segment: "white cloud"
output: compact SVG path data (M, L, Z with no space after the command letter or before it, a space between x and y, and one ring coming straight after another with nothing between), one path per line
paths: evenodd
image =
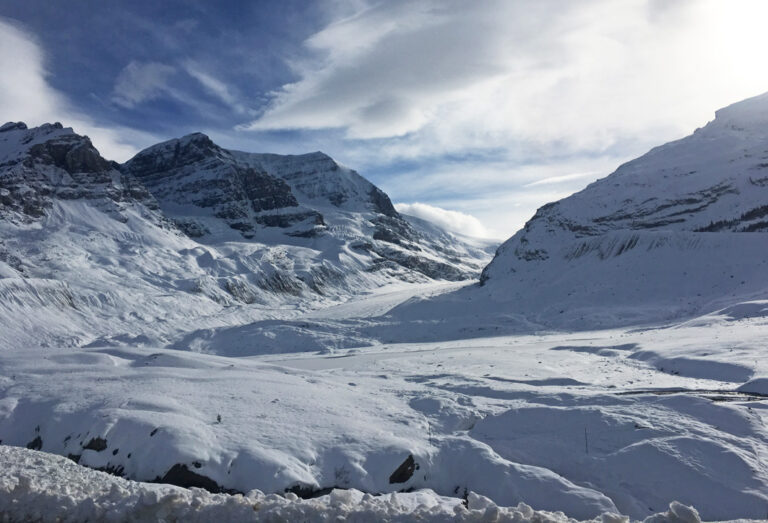
M44 69L42 52L33 38L15 25L0 19L0 68L3 72L0 76L0 112L5 120L24 120L28 118L38 120L54 111L62 102L61 97L49 87L45 79L47 73Z
M236 112L244 115L250 111L242 104L227 85L206 72L197 64L191 61L188 61L183 64L185 72L200 83L207 92L231 108Z
M279 88L260 117L241 128L257 130L294 129L340 131L345 138L335 149L345 161L363 170L403 164L420 166L376 181L397 200L427 202L460 210L479 218L492 233L511 234L542 204L573 192L655 145L684 136L713 117L715 109L768 90L768 68L761 67L768 37L763 25L768 16L768 2L761 0L720 1L610 0L489 0L475 3L462 0L391 0L364 4L355 13L329 25L305 41L307 57L291 62L298 80Z
M443 165L438 169L426 164L416 169L389 176L377 182L395 201L418 201L437 207L451 209L474 217L480 221L490 238L508 238L523 226L541 205L558 200L584 188L588 184L611 173L622 162L614 157L606 156L599 158L571 158L525 165L516 165L502 158L495 162L485 161L474 162L470 160L454 165ZM578 176L558 175L572 170L581 171ZM542 179L549 183L534 183Z
M176 73L176 68L165 64L154 62L141 62L131 61L119 74L115 82L112 100L119 105L126 108L132 108L143 102L174 94L169 82Z
M0 72L0 94L0 117L5 121L23 121L30 125L39 125L46 122L59 121L66 126L73 127L75 131L89 136L102 155L109 159L120 161L128 159L138 150L135 144L149 144L155 139L147 134L124 128L107 128L95 124L92 120L73 109L66 98L48 84L43 51L35 38L27 32L10 21L0 18Z
M559 184L566 182L588 178L595 178L599 173L596 171L591 171L587 172L583 172L547 177L523 185L523 187L533 187L543 185L548 185Z
M768 15L768 5L761 0L670 2L587 0L580 2L548 0L466 2L462 0L393 0L362 9L357 14L330 25L305 41L312 58L292 64L300 79L279 89L263 115L246 127L252 129L344 129L349 138L370 139L408 135L409 142L389 147L393 156L498 147L506 148L515 143L547 144L570 150L603 150L623 138L674 137L703 123L719 107L768 89L768 69L760 67L760 50L768 47L768 35L761 25Z
M395 206L398 212L426 220L435 224L446 230L477 238L488 238L492 236L478 219L466 213L445 209L427 204L416 202L414 203L397 203Z

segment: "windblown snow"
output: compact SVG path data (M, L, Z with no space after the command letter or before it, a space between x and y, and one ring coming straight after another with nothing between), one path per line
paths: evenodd
M768 213L768 94L719 110L714 121L687 138L659 147L577 194L542 208L491 260L487 242L450 233L424 220L399 214L382 190L322 153L286 156L229 151L198 133L152 146L122 166L103 159L88 140L57 124L28 129L21 123L0 127L0 460L0 516L12 519L68 519L264 520L529 521L603 520L693 521L767 517L768 509L768 326L766 224Z

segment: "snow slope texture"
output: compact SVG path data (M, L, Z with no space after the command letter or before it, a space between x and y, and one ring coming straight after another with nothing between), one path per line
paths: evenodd
M768 145L768 92L717 111L715 120L686 138L657 147L645 155L618 168L614 173L563 200L543 206L522 230L502 245L482 276L484 291L492 300L509 312L526 312L530 318L552 326L617 325L689 316L718 309L738 301L763 297L768 289Z

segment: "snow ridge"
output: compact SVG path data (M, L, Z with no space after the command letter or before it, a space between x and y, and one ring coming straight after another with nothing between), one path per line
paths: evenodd
M768 291L768 274L763 268L768 255L768 244L762 241L768 229L768 150L765 145L768 134L768 95L762 95L717 111L716 119L686 138L655 148L643 156L619 167L614 173L567 198L541 207L527 225L501 246L480 279L489 293L499 299L506 293L511 309L518 310L512 303L524 296L539 296L525 303L531 314L551 325L591 324L587 308L596 303L624 310L617 317L597 325L617 324L675 318L715 310L737 295L747 300Z

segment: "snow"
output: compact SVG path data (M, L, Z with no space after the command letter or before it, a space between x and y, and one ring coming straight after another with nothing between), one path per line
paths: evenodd
M656 328L484 337L425 343L389 343L327 352L228 357L131 345L88 349L6 349L1 356L0 440L23 448L39 437L41 450L61 455L80 455L80 464L117 470L129 478L146 481L161 478L177 463L214 481L223 489L277 493L298 485L312 489L343 487L371 493L391 493L406 489L430 489L442 496L461 496L466 488L504 507L524 502L537 510L564 511L568 516L587 520L609 511L641 519L663 510L674 500L695 507L704 519L762 518L768 501L768 435L765 399L744 383L768 374L764 344L768 323L765 317L734 319L718 316ZM411 454L419 468L402 483L390 483L390 477ZM368 322L391 305L392 296L372 294ZM340 311L331 309L327 320L314 313L316 322L339 321ZM105 440L104 450L84 449L94 437Z
M407 521L442 522L448 520L458 522L566 523L576 521L559 512L536 511L522 503L514 507L500 507L488 498L469 492L466 505L460 499L440 496L429 490L374 496L355 490L333 490L328 494L311 500L302 500L290 493L284 496L268 495L256 490L240 495L213 494L201 489L186 489L160 484L137 483L80 467L63 458L29 450L0 446L0 458L5 465L0 471L0 518L7 522L23 520L67 522L72 521L239 521L298 521L403 522ZM700 521L696 510L678 503L671 503L669 510L649 518L646 522L695 523ZM591 521L603 523L623 523L628 519L608 512Z
M768 175L764 142L768 127L768 97L761 95L718 111L715 120L686 138L657 147L643 156L619 167L613 174L560 201L541 207L526 226L500 247L493 262L484 271L485 290L473 296L475 300L484 299L497 308L521 314L548 327L569 329L638 324L702 315L741 302L764 298L768 285L766 232L768 228Z
M765 517L768 504L768 351L767 249L760 226L768 181L764 171L763 97L720 111L715 121L688 138L658 148L576 195L539 211L524 229L501 247L480 283L428 276L391 260L417 252L420 261L462 267L469 275L488 255L487 243L459 238L416 218L396 222L417 232L406 244L373 239L384 202L365 179L321 153L298 156L258 155L215 149L227 165L179 172L203 185L245 165L285 181L300 207L323 213L326 228L316 237L292 237L278 227L265 227L249 239L191 200L163 201L157 210L151 197L111 199L107 193L124 181L111 169L86 197L53 198L41 218L23 217L15 207L0 224L0 517L50 519L63 512L70 519L305 520L545 521L602 520L691 521ZM25 152L20 136L71 135L71 130L51 126L41 130L5 129L2 154L17 168ZM168 217L198 219L208 232L196 240L181 233ZM54 185L80 178L46 164L34 171ZM177 147L208 138L194 134L155 149L160 163ZM390 259L361 247L373 241L388 243ZM295 494L320 496L300 501Z

